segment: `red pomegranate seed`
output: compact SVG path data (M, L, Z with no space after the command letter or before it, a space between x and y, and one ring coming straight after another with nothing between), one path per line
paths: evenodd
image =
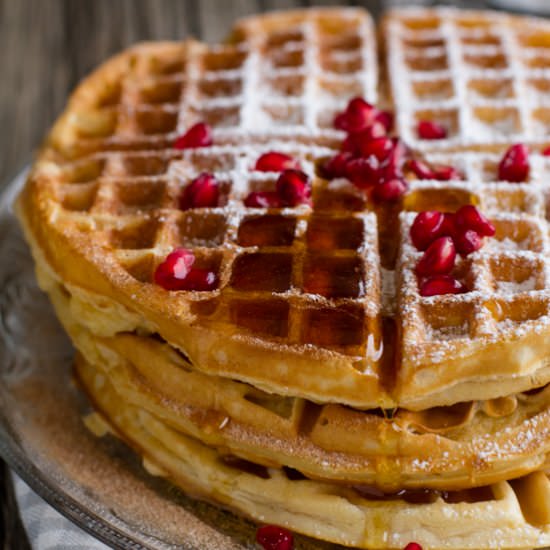
M393 149L388 157L385 161L385 178L402 177L402 167L410 153L409 149L402 141L395 137L393 140L394 145Z
M505 153L498 166L498 176L499 180L513 182L517 183L526 181L528 177L530 168L528 154L529 156L529 151L528 147L522 144L514 144Z
M378 137L368 140L358 140L358 144L359 154L364 157L367 157L373 154L380 162L387 158L394 148L393 140L387 137Z
M444 218L443 217L443 222L439 231L439 236L447 236L453 238L456 232L455 219L455 214L447 212L443 214Z
M350 134L346 137L341 146L341 151L349 152L355 155L361 155L361 148L362 144L366 143L376 138L384 137L386 133L385 127L380 123L376 122L369 126L364 130L360 132Z
M386 136L386 132L385 128L380 122L375 122L362 131L355 134L354 135L356 139L359 143L363 142L377 138Z
M339 113L334 117L333 124L334 128L339 129L345 131L347 131L347 115L345 111Z
M458 170L451 166L439 166L434 169L434 179L441 181L458 180L462 179L462 174Z
M330 179L342 177L345 177L347 172L347 164L351 161L353 157L351 153L347 152L340 152L326 161L323 166L322 171L323 175Z
M358 155L359 153L357 138L355 134L349 134L344 140L341 145L340 150L351 155Z
M336 128L350 133L359 132L363 130L372 124L374 117L377 113L376 108L360 97L357 97L350 100L344 112L339 114L335 117L334 124Z
M310 202L311 190L310 182L308 177L304 172L297 170L286 170L282 172L277 181L276 186L277 193L285 206L295 206L299 204Z
M390 178L392 179L387 179L379 183L374 187L373 194L374 201L382 202L391 202L399 200L403 194L407 191L408 185L405 180L398 178Z
M495 235L496 230L493 224L473 205L465 205L458 210L455 214L455 226L463 231L470 229L476 232L480 235L490 237Z
M422 139L429 140L434 140L443 139L447 137L447 130L444 126L434 121L426 120L422 120L418 122L417 129L418 136Z
M394 116L392 112L388 111L378 111L375 117L375 121L381 123L385 128L388 133L392 131L394 123Z
M444 221L444 214L437 211L425 211L419 213L416 217L410 229L410 233L413 244L418 250L422 251L426 250L431 243L439 237L442 236L440 232Z
M289 169L300 169L300 164L298 160L286 154L274 151L270 151L261 155L256 162L254 170L265 172L280 172Z
M163 262L159 264L154 273L154 282L160 286L167 290L180 290L185 280L188 276L195 259L194 255L189 249L179 248L173 251L167 256Z
M213 174L203 172L188 185L184 189L180 196L179 205L182 210L187 210L193 208L197 208L214 207L218 205L219 199L219 185Z
M412 159L408 162L407 167L420 179L426 180L429 179L434 179L434 172L430 166L426 163L417 159Z
M293 550L294 546L293 535L288 530L276 525L265 525L257 529L256 536L256 541L266 550Z
M420 286L420 295L425 297L434 295L453 294L457 294L466 292L466 287L456 279L448 275L437 275L427 278ZM406 550L410 548L420 548L420 545L412 546L410 544L406 546Z
M255 208L281 208L282 204L281 200L279 196L276 192L270 191L266 191L264 192L251 192L244 200L245 206Z
M461 255L466 256L480 249L483 243L482 238L478 233L473 230L469 229L462 232L457 233L454 238L454 242L457 250Z
M404 550L423 550L421 545L415 542L410 542L412 543L408 543Z
M191 127L181 136L176 139L174 146L177 149L182 149L204 147L211 146L213 143L211 127L204 123L200 122Z
M369 156L371 157L354 159L348 162L346 168L346 174L349 180L355 185L361 189L366 189L379 182L384 173L384 172L375 156Z
M416 265L416 271L419 276L430 276L443 274L447 274L453 269L456 256L456 250L453 241L450 237L440 237L433 242L426 250Z
M541 151L541 154L544 156L550 156L550 146L547 147Z
M422 161L415 159L411 159L408 164L408 168L420 179L431 179L441 181L448 181L452 179L462 179L461 174L454 168L450 166L441 166L433 167Z
M199 268L194 268L189 271L179 290L198 291L207 291L215 289L218 282L216 273L210 270Z

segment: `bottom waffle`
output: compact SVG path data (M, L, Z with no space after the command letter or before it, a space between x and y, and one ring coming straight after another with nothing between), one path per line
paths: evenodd
M229 461L214 449L170 427L155 415L124 401L105 375L79 356L76 363L76 374L83 388L112 431L140 453L145 467L151 474L164 476L189 493L222 505L260 522L274 523L316 538L356 548L382 549L403 548L409 541L417 541L426 550L431 549L540 548L550 544L550 481L545 473L536 472L512 482L503 481L480 489L460 491L455 493L437 493L425 503L412 503L402 498L380 499L365 496L352 487L299 478L286 469L264 468L240 461Z

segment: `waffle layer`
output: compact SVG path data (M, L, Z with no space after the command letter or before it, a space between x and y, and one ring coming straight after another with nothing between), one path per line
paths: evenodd
M238 214L229 207L182 212L173 209L180 179L168 184L155 176L123 182L109 175L86 185L33 178L20 200L20 212L36 261L66 286L92 325L98 318L119 319L117 327L157 333L188 356L194 367L210 374L236 378L271 392L364 408L399 406L417 410L474 399L490 399L542 386L550 380L548 360L549 292L546 176L550 170L549 157L532 154L530 178L525 184L497 181L498 154L460 153L428 155L430 161L450 163L460 169L466 179L446 182L413 179L399 215L374 209L363 201L351 215L333 199L360 199L349 183L317 181L313 196L321 206L320 212L303 207L276 212L250 208ZM409 230L415 211L433 208L452 211L470 202L479 205L495 223L497 234L480 250L457 264L456 271L468 284L467 294L424 298L419 295L414 266L420 255L410 243ZM154 267L173 246L191 246L203 265L217 265L222 278L221 289L210 292L168 292L151 283ZM170 163L172 172L189 180L216 159L219 177L242 183L252 163L265 149L227 147L192 153ZM306 146L278 146L293 153L313 172L317 161L331 150ZM55 169L58 176L82 165ZM322 288L316 281L333 281ZM391 228L389 237L380 227Z
M126 402L105 376L80 358L76 365L76 372L81 385L101 414L101 420L89 418L88 423L96 430L110 424L112 431L136 449L143 458L145 467L154 475L165 476L189 493L214 502L258 521L278 524L304 534L350 547L374 549L399 549L414 539L430 550L503 548L512 549L537 548L550 545L550 482L544 473L538 472L509 483L504 481L481 489L448 493L424 493L422 498L427 502L419 504L395 497L386 499L369 497L353 488L300 478L287 471L224 458L212 448L173 428L153 414Z
M550 386L535 392L518 394L483 402L468 402L414 412L405 409L360 411L336 404L320 405L300 399L270 394L246 384L194 371L186 358L155 336L120 333L113 337L96 336L81 324L66 292L59 286L52 285L49 292L58 316L84 359L110 382L124 401L149 412L170 426L226 453L260 464L273 467L288 466L311 478L378 487L388 492L411 488L464 489L513 478L546 467L550 445Z

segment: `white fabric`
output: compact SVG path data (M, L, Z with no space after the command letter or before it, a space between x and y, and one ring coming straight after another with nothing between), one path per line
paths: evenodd
M12 477L21 518L33 550L108 550L109 547L88 534L58 512L40 497L23 481L12 472Z

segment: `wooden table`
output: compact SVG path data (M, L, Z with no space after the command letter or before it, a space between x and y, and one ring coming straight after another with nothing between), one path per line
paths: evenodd
M193 36L213 41L222 39L234 18L261 11L319 4L335 5L349 3L336 0L319 0L312 2L304 0L29 0L0 0L0 184L6 181L29 159L48 128L62 109L71 90L83 76L104 59L128 45L140 40L177 39ZM11 497L5 469L0 465L0 484L5 540L1 542L4 549L26 548L22 531L16 521L15 506ZM386 8L414 4L430 5L437 2L397 0L366 0L352 3L363 5L377 16ZM479 0L447 2L466 7L484 7L486 2Z

